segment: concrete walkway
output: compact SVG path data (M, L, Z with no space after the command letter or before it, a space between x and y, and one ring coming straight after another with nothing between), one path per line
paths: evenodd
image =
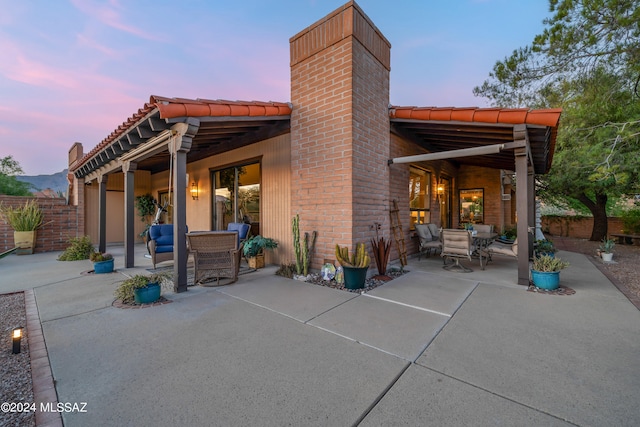
M573 296L535 294L516 284L516 263L507 259L496 259L483 272L476 265L472 274L443 271L439 257L410 261L410 273L362 295L280 278L272 267L241 276L236 284L217 288L191 287L185 294L166 294L172 303L138 310L113 308L113 291L124 276L151 267L140 246L135 269L123 270L121 248L108 248L116 254L116 274L83 276L79 273L92 267L88 261L58 262L55 254L7 257L0 261L0 292L34 288L59 403L86 403L86 413L62 413L64 426L217 426L258 425L263 426L494 425L527 426L535 425L640 426L640 410L637 404L640 387L640 313L583 254L560 252L573 265L562 273L561 283L577 291Z

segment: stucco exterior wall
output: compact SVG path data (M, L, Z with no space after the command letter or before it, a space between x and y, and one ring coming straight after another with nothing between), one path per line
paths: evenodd
M290 200L291 196L290 135L286 134L218 155L187 164L187 171L190 183L194 181L198 183L199 195L198 200L194 200L187 194L186 203L187 225L190 231L212 230L212 192L211 171L255 161L261 161L261 177L260 226L262 235L277 240L279 244L278 248L272 252L267 251L266 262L273 264L285 263L294 260L292 245ZM168 187L168 171L151 175L150 187L151 193L157 199L159 191L166 191Z

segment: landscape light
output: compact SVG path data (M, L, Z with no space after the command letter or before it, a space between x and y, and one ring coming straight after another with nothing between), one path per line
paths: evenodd
M12 349L12 354L16 354L20 353L21 340L22 334L22 328L16 328L13 330Z

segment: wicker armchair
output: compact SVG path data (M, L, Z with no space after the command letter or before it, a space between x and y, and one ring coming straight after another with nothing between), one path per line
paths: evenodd
M215 232L203 232L187 233L186 235L190 251L193 254L195 271L194 283L202 284L206 281L215 278L217 283L214 286L220 285L220 278L228 278L232 281L228 283L234 283L238 277L240 262L240 258L242 251L238 244L238 232Z

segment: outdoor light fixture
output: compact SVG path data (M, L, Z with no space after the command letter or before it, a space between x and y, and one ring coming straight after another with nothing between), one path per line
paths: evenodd
M16 328L13 330L12 347L12 353L15 354L19 354L20 352L21 342L22 332L22 328Z
M194 200L198 200L198 187L197 182L193 181L191 185L190 193L193 199Z

